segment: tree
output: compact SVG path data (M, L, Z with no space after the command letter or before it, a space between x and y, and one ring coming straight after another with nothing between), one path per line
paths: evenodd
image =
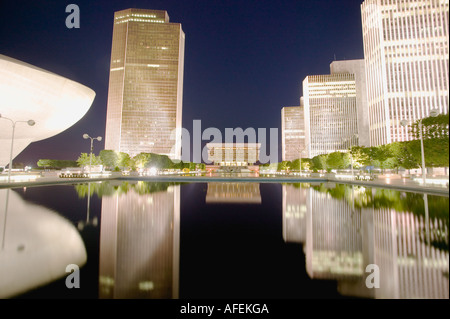
M86 153L81 153L80 157L76 161L79 167L82 167L89 166L90 162L90 154ZM92 154L92 158L91 165L102 165L102 162L100 157L95 155L96 154Z
M74 167L78 165L76 161L70 160L65 160L47 159L42 159L38 160L37 165L40 167L44 167L44 169L50 168L55 169L60 169L68 167Z
M171 168L176 169L183 169L183 165L184 165L183 161L179 161L177 162L173 162Z
M449 167L449 138L433 138L424 140L424 144L425 160L427 167Z
M355 168L359 168L363 166L367 166L371 164L370 159L369 153L366 148L359 146L352 146L349 150L349 152L352 158L353 162L353 167Z
M419 163L417 161L408 149L407 144L408 146L408 142L395 142L390 144L389 145L390 151L393 157L396 161L394 168L396 168L398 174L398 167L402 167L406 169L410 169L419 167Z
M278 163L277 167L277 171L281 171L290 169L291 165L291 162L289 161L283 161L279 163Z
M108 168L113 169L117 166L118 166L119 159L118 152L117 152L113 150L101 150L99 154L100 157L103 165Z
M321 154L323 155L318 155L312 158L312 168L313 172L316 172L320 170L327 170L327 165L326 161L327 157L327 154Z
M332 169L343 169L347 167L350 163L348 154L341 152L333 152L329 154L328 155L326 161L327 167L327 171L329 171Z
M422 119L423 139L438 138L449 138L449 114L441 114L435 117L428 117ZM416 139L420 139L419 122L418 120L412 124L411 128L411 132Z
M150 153L140 153L133 157L134 162L136 167L140 168L144 168L146 167L148 162L150 161L151 155Z
M130 156L129 154L123 152L119 152L118 157L118 166L124 168L129 168L133 169L135 168L135 164L133 160Z
M39 159L37 163L38 167L44 167L44 169L47 169L47 167L51 167L52 165L52 160L48 159Z

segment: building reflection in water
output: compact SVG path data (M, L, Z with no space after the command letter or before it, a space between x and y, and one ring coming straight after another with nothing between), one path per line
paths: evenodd
M282 185L282 203L283 207L282 211L283 215L283 238L285 242L304 243L306 239L306 224L307 202L306 197L309 193L309 187L295 187L291 185Z
M99 297L123 299L127 298L144 298L161 299L178 298L179 272L179 238L180 204L180 185L170 186L165 190L148 193L137 192L137 188L131 188L125 193L102 197L102 211L100 237L100 258Z
M253 183L249 182L245 183L221 182L212 182L208 184L206 199L206 203L220 203L257 204L261 204L260 183Z
M27 292L33 289L43 286L68 275L65 268L72 263L80 268L86 264L87 254L83 241L79 233L72 223L57 213L47 208L33 204L22 199L19 194L9 189L1 189L0 194L0 225L1 239L0 262L0 298L10 298Z
M373 189L369 191L362 187L341 185L330 185L324 184L319 187L311 187L307 183L294 185L283 185L283 237L286 242L302 243L306 256L306 266L309 277L316 279L330 279L338 281L338 290L342 295L383 299L408 299L417 298L426 299L449 298L449 285L448 218L429 217L427 195L409 194L410 198L402 198L406 193L394 191ZM366 279L372 282L372 270L365 270L370 263L379 266L379 288L367 288ZM415 210L411 203L408 209L394 209L395 205L386 205L393 193L396 197L396 201L415 202ZM444 247L435 244L444 241ZM383 192L390 192L384 197ZM448 199L443 203L448 205Z

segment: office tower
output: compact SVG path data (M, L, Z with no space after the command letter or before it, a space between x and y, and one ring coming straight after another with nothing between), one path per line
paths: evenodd
M369 125L369 119L367 101L366 81L365 74L365 65L363 59L354 60L334 61L330 64L330 74L347 73L354 74L355 78L356 100L357 124L358 146L370 146Z
M308 156L305 141L305 129L304 114L303 105L299 106L283 107L281 111L282 127L282 161L291 161L300 158L300 156L304 158Z
M338 151L347 151L352 145L363 145L360 141L360 135L364 141L367 136L368 124L364 120L365 98L364 83L359 83L364 77L363 60L350 60L346 61L335 61L330 65L331 75L315 75L307 76L303 82L303 89L306 145L310 157Z
M401 125L402 120L413 122L430 115L430 111L435 109L444 114L448 114L449 88L449 0L366 0L361 4L362 25L370 123L370 131L371 147L398 141L406 141L411 139L408 128Z
M143 152L167 155L171 158L180 159L181 153L182 103L185 36L180 23L169 23L169 17L166 11L137 9L129 9L115 12L111 56L109 89L108 98L105 140L105 148L127 153L132 157Z

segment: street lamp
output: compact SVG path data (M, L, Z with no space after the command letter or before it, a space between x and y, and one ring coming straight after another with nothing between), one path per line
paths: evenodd
M426 181L426 176L425 157L424 153L423 136L423 130L422 119L419 119L418 124L419 128L419 132L421 148L421 153L422 173L423 185L425 185ZM439 110L433 108L430 112L430 116L433 117L437 117L439 114ZM399 123L403 126L405 127L410 123L406 120L403 120Z
M8 175L8 183L10 182L12 166L12 159L13 145L14 141L15 127L16 123L23 122L27 123L29 126L33 126L35 125L35 121L34 120L22 121L15 121L9 118L5 117L0 114L0 118L3 119L5 119L11 121L13 130L12 131L11 147L10 152L10 157Z
M96 140L101 141L103 137L99 136L97 138L93 138L88 135L89 134L85 134L87 133L83 134L83 138L85 139L89 139L91 140L90 153L89 171L90 174L91 172L92 155L93 151L93 140Z

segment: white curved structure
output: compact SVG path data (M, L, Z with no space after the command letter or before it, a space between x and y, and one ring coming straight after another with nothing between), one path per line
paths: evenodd
M0 299L9 298L22 294L28 291L52 282L70 274L65 270L68 265L75 264L80 268L86 264L87 254L84 243L78 231L71 222L55 212L47 208L27 202L11 189L0 190L0 215L0 248Z
M91 106L96 94L92 89L71 80L23 62L0 54L0 115L15 121L23 121L34 120L36 124L30 127L27 123L17 123L14 137L13 158L23 151L30 143L48 138L58 134L72 126L84 116ZM12 122L0 118L0 166L6 166L9 162L12 132Z

